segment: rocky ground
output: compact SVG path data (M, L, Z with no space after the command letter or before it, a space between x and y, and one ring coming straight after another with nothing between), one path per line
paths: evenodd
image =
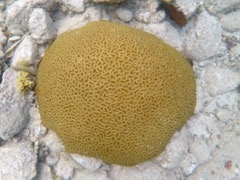
M105 4L84 0L6 0L0 2L0 131L0 180L49 180L56 179L71 180L149 180L202 179L235 180L240 179L240 79L240 0L223 1L204 0L200 1L192 0L165 0L165 5L159 0L128 0L119 4ZM153 34L183 53L186 57L192 61L197 81L197 104L194 115L187 123L180 132L176 132L171 141L164 152L153 160L131 167L123 167L104 163L99 160L78 155L65 153L63 145L54 133L42 126L39 113L35 101L35 96L31 88L33 87L38 64L46 49L59 34L65 31L83 26L89 21L104 20L128 24ZM177 10L180 14L177 18L173 15ZM169 5L174 9L168 9Z

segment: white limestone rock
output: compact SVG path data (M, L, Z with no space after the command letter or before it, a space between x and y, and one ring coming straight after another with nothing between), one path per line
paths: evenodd
M0 97L1 101L0 106L0 137L5 140L6 140L12 137L16 134L20 132L26 124L29 117L28 113L29 109L30 94L24 95L20 93L18 89L17 84L18 73L14 69L10 68L4 72L3 76L3 80L1 84L0 85Z
M231 113L230 109L224 108L225 109L219 108L216 110L216 115L217 119L221 122L226 122L224 123L228 122L232 115L232 111Z
M219 0L215 1L211 0L203 0L205 1L204 4L208 11L213 14L219 17L222 16L227 12L229 12L237 8L237 6L239 10L240 8L240 1L238 0L227 0L229 1L223 0Z
M136 11L134 15L136 19L140 22L147 23L149 23L151 18L151 12L147 11L140 10Z
M165 12L166 11L160 10L154 13L152 13L151 18L151 23L158 23L162 22L165 18L166 14Z
M29 139L34 142L40 141L39 140L39 138L41 138L47 135L48 130L47 129L47 128L42 125L40 115L37 107L30 107L29 111L30 119L28 122L27 126L25 127L30 131L29 134Z
M16 69L19 70L25 71L35 75L37 71L37 67L39 60L37 60L38 51L37 46L33 38L29 35L25 37L18 47L17 47L11 60L11 66Z
M133 180L143 180L143 179L140 169L139 169L136 167L135 166L131 167L127 167L114 165L114 166L111 167L110 175L111 179L126 180L126 179Z
M184 156L184 157L180 163L179 164L179 169L181 169L182 173L186 176L188 176L193 173L196 167L197 167L198 161L197 163L197 158L193 155L189 153L186 153Z
M188 147L187 142L187 132L185 128L183 128L180 132L176 132L173 136L171 140L167 146L164 152L154 159L157 161L158 161L162 168L171 169L176 168L179 164L179 162L183 159L184 155L187 151Z
M230 52L230 54L231 58L237 60L239 57L240 59L240 43L235 46L231 47Z
M159 8L161 2L158 0L151 0L145 1L137 0L136 3L136 5L139 7L136 9L145 9L143 10L148 11L152 13L157 12Z
M71 157L78 163L83 167L91 171L95 171L100 168L103 164L102 161L95 158L84 156L83 156L76 154L71 154Z
M153 24L155 23L149 24L150 25L144 27L144 30L162 39L164 42L173 47L179 51L182 51L183 49L183 38L181 37L179 29L176 28L172 26L169 22L165 21L161 22L163 23L159 23ZM172 38L169 38L170 37Z
M208 124L210 126L213 124L212 121L209 121L210 117L201 114L200 116L199 114L197 115L193 118L187 122L189 130L189 132L192 136L201 138L208 139L210 138L210 132L208 130L208 126L207 128Z
M181 10L188 20L192 15L194 15L195 14L199 7L199 6L203 4L203 2L201 1L184 0L176 0L175 3L179 10Z
M32 142L28 141L22 141L18 142L9 142L0 148L0 155L1 159L0 164L0 179L5 180L32 180L36 175L36 167L37 157L34 151L32 144Z
M48 133L44 137L40 139L40 143L42 143L47 147L48 147L50 152L52 152L59 153L64 151L64 147L62 143L62 142L53 131L48 131Z
M130 10L123 8L119 8L116 10L116 14L119 19L125 22L128 22L132 20L133 16L132 10L131 12Z
M143 10L137 10L134 14L134 15L137 21L138 20L139 22L148 23L158 23L164 20L165 16L165 12L163 11L152 12Z
M55 1L56 0L34 0L33 2L32 0L33 6L33 8L41 8L47 11L49 11L53 8Z
M190 27L187 31L186 37L184 43L184 52L187 56L187 57L192 59L196 61L202 61L207 59L213 56L219 51L221 47L222 31L219 21L216 17L209 15L206 11L202 11L197 17L195 24L195 26Z
M176 179L176 178L173 171L169 171L164 169L155 163L150 161L143 163L135 166L127 167L115 165L112 165L110 170L109 173L110 178L114 180L159 180L163 178L163 179L167 177L169 179Z
M217 96L216 101L217 106L215 114L220 123L224 125L227 123L231 122L232 120L237 119L240 117L240 99L239 92L240 91L236 90L232 92L225 93L221 96Z
M191 137L199 138L200 139L204 139L207 144L210 151L211 151L218 146L221 142L221 138L220 140L219 136L221 133L221 132L218 126L217 121L214 117L213 115L207 115L203 113L200 113L191 118L187 123L188 128L188 132Z
M14 32L18 30L25 32L28 30L28 22L29 16L32 10L32 5L30 0L17 0L19 1L15 1L11 6L10 5L7 9L6 23L8 27L8 31L13 34L15 34Z
M51 153L53 154L49 154L46 158L46 162L48 166L53 166L58 162L59 158L59 156L55 153Z
M35 8L32 12L29 19L28 23L28 27L32 37L34 38L37 43L41 44L46 43L53 40L56 36L56 31L51 18L50 18L49 14L42 9L40 8Z
M206 71L206 73L204 77L205 87L210 95L213 96L215 96L233 90L238 87L238 86L240 83L240 75L239 71L234 71L226 67L209 66Z
M189 152L194 155L197 159L198 164L202 164L206 162L210 159L211 152L207 144L206 143L206 142L199 138L196 138L190 143L189 148Z
M126 0L93 0L94 2L99 3L119 3L124 1Z
M82 14L77 14L71 17L69 17L69 16L54 22L54 26L56 27L57 31L57 35L59 35L64 32L67 31L77 28L79 28L85 25L86 25L87 21L89 17L89 15L86 15L85 12L82 16Z
M85 11L85 4L84 0L61 0L62 4L64 5L71 11L80 13Z
M81 14L77 14L72 16L67 16L64 18L54 22L54 26L56 27L57 31L57 35L58 35L66 31L72 30L73 29L80 28L85 25L89 22L92 21L96 21L101 20L103 12L99 7L88 7L85 12Z
M240 158L239 154L240 142L239 134L240 130L240 124L238 119L234 120L236 121L233 121L226 126L223 131L221 136L223 140L221 144L212 152L212 159L206 163L200 166L196 169L194 174L190 175L187 179L187 180L198 179L231 179L236 180L234 179L239 179L240 175L240 165L239 167Z
M85 14L84 12L85 16L88 16L88 22L101 20L102 16L102 14L103 10L99 7L98 6L96 7L92 6L94 7L88 7L85 12Z
M223 29L224 29L228 31L232 32L240 30L240 10L238 11L232 12L225 15L221 17L220 21L222 25Z
M74 168L77 168L77 165L73 163L73 160L69 159L70 158L66 155L68 154L62 153L60 156L59 160L56 165L53 166L53 168L57 176L63 178L61 179L67 180L72 179L72 178L74 174Z
M76 170L74 174L74 175L71 180L111 180L108 176L107 172L102 170L98 170L93 172L85 169L81 169L83 170Z

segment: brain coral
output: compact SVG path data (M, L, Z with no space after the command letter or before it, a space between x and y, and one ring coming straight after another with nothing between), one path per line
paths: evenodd
M179 130L193 113L195 105L195 81L194 74L190 65L179 52L164 43L156 37L140 30L124 25L104 21L92 22L81 28L61 34L48 49L40 64L37 76L36 96L43 124L56 132L63 141L67 152L99 158L108 163L130 166L153 158L163 151L175 130Z

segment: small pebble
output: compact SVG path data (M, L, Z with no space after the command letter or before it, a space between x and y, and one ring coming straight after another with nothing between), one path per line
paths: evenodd
M232 165L232 161L230 160L226 162L224 166L227 170L231 169Z
M224 122L228 122L231 116L232 116L232 112L230 110L226 109L217 109L216 112L216 116L219 121Z
M121 8L120 8L116 10L116 14L119 19L123 21L128 22L132 20L133 16L132 12L129 10Z
M151 16L151 12L144 11L140 10L139 10L134 13L136 14L134 14L136 19L141 22L146 23L150 22Z
M87 169L92 171L96 171L98 169L102 166L102 161L100 160L98 160L94 158L83 156L76 154L71 154L72 158L77 162L83 167Z
M10 41L15 41L21 39L21 36L13 36L8 39Z
M60 157L56 154L52 153L48 155L45 160L46 162L49 166L53 166L58 162L59 158Z

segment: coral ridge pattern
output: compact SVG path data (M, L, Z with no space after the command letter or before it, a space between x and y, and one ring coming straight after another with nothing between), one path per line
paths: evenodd
M193 114L196 101L196 84L192 68L185 58L173 48L169 46L153 35L125 25L104 21L90 22L84 27L61 34L48 49L39 66L36 89L37 100L43 124L50 129L56 132L63 142L68 152L99 158L108 163L131 166L153 158L162 153L175 131L180 129Z

